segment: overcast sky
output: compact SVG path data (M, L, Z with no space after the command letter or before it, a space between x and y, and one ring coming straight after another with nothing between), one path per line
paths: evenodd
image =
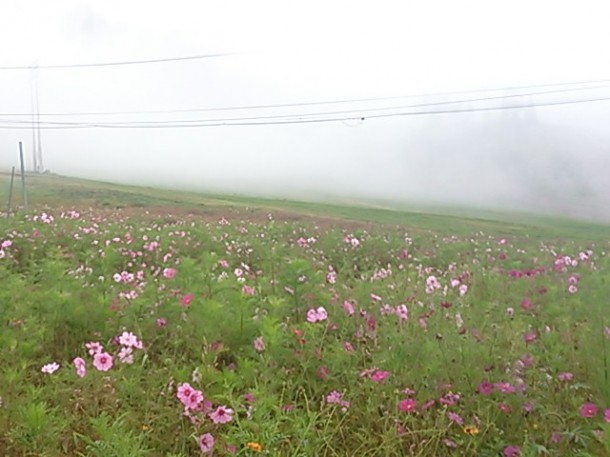
M507 91L435 96L449 92L610 79L610 61L607 57L610 9L604 1L467 1L437 0L415 1L185 1L1 0L0 67L116 62L223 53L232 55L199 60L120 66L12 71L0 70L0 126L16 126L8 121L31 119L14 115L30 113L33 81L38 80L40 113L64 113L175 110L413 96L364 102L215 112L43 117L43 121L80 122L175 121L317 113L407 106L411 104L513 94ZM606 218L610 189L599 169L608 164L608 128L610 101L500 112L399 117L307 124L174 129L75 129L41 130L45 167L58 173L113 180L263 195L283 195L305 199L322 196L371 197L397 201L428 200L492 206L551 208L555 211ZM451 109L546 103L610 97L609 87L443 107ZM33 138L29 130L0 129L0 167L7 168L16 163L16 142L23 139L29 159ZM568 87L527 89L523 92L582 87ZM540 185L530 184L545 172ZM377 112L402 112L402 108Z

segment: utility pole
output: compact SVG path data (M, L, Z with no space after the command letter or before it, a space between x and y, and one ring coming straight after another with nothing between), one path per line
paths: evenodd
M33 153L33 170L38 173L42 173L44 171L41 136L39 99L38 82L38 75L36 67L33 67L31 75L31 95L32 117L32 131Z
M34 92L34 81L36 77L35 73L36 69L32 69L30 77L30 91L31 105L32 127L32 153L33 155L32 170L35 174L37 171L37 148L36 127L35 129L36 121L35 109Z
M22 191L24 206L26 213L28 212L28 208L27 195L25 181L25 168L22 143L20 140L19 145L20 157L21 175L22 187Z

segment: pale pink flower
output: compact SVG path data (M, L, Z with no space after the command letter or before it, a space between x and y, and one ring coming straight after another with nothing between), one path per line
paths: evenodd
M255 291L254 287L247 285L243 285L242 288L242 292L244 295L251 296L255 295Z
M353 304L350 301L346 300L343 303L343 308L347 315L352 316L355 312Z
M177 270L173 268L164 268L163 272L162 273L164 278L169 279L173 279L175 276L177 272Z
M326 311L324 307L319 307L316 309L311 308L313 309L308 310L307 315L307 321L311 323L321 322L322 321L326 320L328 316Z
M200 436L198 439L199 446L202 453L210 453L213 449L215 443L215 439L214 438L210 433L206 433L206 434Z
M212 412L208 415L211 420L216 424L221 424L230 422L233 418L233 410L224 406L219 406L216 410Z
M103 351L103 346L98 342L90 342L85 344L85 345L88 350L89 354L93 356L94 355L99 353Z
M265 343L262 337L260 336L253 341L253 345L254 349L258 352L262 352L265 351L266 347Z
M55 362L44 365L41 369L41 372L49 374L52 374L60 368L60 365L57 363Z
M464 422L462 418L459 414L452 412L447 412L447 416L449 419L451 421L461 426L465 425L464 424Z
M198 408L201 403L204 399L203 394L200 390L193 390L187 398L186 396L183 402L182 402L187 409L194 410Z
M395 311L396 315L399 319L401 322L409 320L409 312L408 308L405 304L401 304L396 307Z
M2 248L4 249L8 248L12 246L12 241L10 240L4 240L1 245Z
M195 389L188 383L183 383L178 386L176 397L183 403L185 403L188 398Z
M337 391L332 391L331 393L326 396L326 402L329 404L336 404L341 406L344 413L345 412L346 412L350 405L350 402L343 400L342 395L343 394Z
M121 363L129 364L133 364L134 359L133 358L133 348L131 347L122 347L118 354L119 359Z
M86 372L86 365L85 360L79 357L78 357L73 360L73 364L75 367L77 376L81 377L81 378L85 376Z
M164 318L158 318L156 321L156 323L157 327L161 328L165 326L167 324L167 320Z
M97 370L102 371L108 371L113 365L113 359L111 355L105 352L99 352L94 355L93 365Z
M119 336L118 340L120 345L128 347L137 347L139 344L138 338L131 332L127 332L125 331Z
M573 373L569 372L561 372L563 373L559 373L557 377L560 381L570 381L572 380L574 376Z
M468 289L468 286L465 284L461 284L459 287L459 296L463 296L467 293Z

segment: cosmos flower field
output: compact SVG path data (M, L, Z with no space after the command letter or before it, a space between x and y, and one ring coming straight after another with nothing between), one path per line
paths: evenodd
M194 215L173 216L90 210L48 210L23 218L5 219L0 224L0 314L0 454L10 456L215 456L238 455L305 456L610 456L610 386L608 356L610 341L608 243L522 235L504 236L475 230L469 234L391 226L276 220L273 214L254 222L222 217L210 222Z

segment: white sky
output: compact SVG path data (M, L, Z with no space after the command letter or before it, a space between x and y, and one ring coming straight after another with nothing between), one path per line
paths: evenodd
M271 1L37 0L0 0L0 66L87 63L150 59L235 51L238 55L196 61L119 67L38 70L41 112L106 111L195 108L404 95L548 83L610 79L610 62L608 58L610 3L603 1L494 0L348 1L339 0ZM126 180L146 156L160 165L147 168L150 183L162 178L166 184L181 173L180 164L197 162L201 150L214 151L204 165L217 174L227 167L218 157L231 153L231 163L248 163L228 177L271 189L270 179L283 175L282 187L303 172L312 176L298 187L303 190L311 182L333 178L332 170L323 170L316 158L338 154L334 164L354 160L345 152L356 150L356 158L379 154L380 147L401 148L402 120L378 120L372 127L350 128L345 125L234 128L163 132L42 131L46 165L54 171ZM30 71L0 71L0 113L30 112ZM265 175L266 165L248 158L252 151L269 162L290 164L296 157L308 157L309 167L283 169ZM7 149L23 136L27 142L29 131L0 130L0 148ZM1 153L0 166L11 165L12 153ZM559 120L569 122L576 114L564 108ZM126 165L117 171L117 159ZM263 177L264 183L257 181L256 172ZM345 180L360 179L357 173ZM361 164L360 173L369 167ZM182 151L177 159L175 149Z

